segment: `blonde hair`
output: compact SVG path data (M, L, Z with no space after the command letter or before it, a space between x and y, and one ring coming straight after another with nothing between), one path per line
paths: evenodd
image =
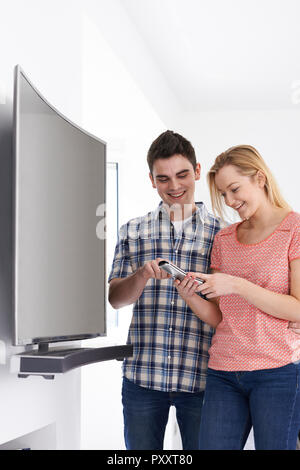
M226 165L234 165L241 174L248 176L254 176L259 171L263 173L266 179L265 184L265 191L268 199L275 207L290 209L290 207L281 194L278 186L270 170L257 150L253 147L249 145L238 145L228 149L219 155L215 160L214 164L209 171L207 176L210 193L213 212L219 215L224 219L224 202L215 184L215 176L220 169Z

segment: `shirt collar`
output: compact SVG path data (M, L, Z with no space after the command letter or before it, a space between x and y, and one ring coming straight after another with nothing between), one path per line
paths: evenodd
M205 223L205 220L207 216L208 212L203 202L196 202L196 210L193 215L193 216L196 214L197 221L203 224ZM164 203L161 201L158 206L156 210L154 212L154 217L155 221L159 216L159 213L161 213L163 218L169 220L169 215Z

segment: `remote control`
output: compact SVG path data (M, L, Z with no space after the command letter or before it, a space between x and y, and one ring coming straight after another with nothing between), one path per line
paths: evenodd
M175 265L169 262L165 261L160 261L158 265L168 273L175 279L183 280L187 273ZM203 284L204 281L198 278L193 279L200 284Z

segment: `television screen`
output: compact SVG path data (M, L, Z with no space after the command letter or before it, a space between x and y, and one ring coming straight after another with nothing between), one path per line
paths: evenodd
M18 65L15 70L14 109L14 166L13 173L14 225L13 300L14 322L14 344L18 345L83 339L106 334L106 297L105 238L97 236L96 229L99 218L96 213L98 206L106 202L106 143L84 131L65 117L46 101L25 75Z

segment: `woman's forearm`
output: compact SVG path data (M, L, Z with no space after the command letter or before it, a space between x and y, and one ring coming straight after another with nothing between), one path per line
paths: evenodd
M214 328L220 323L222 319L222 315L218 305L213 301L209 301L205 300L198 295L195 294L191 296L184 299L187 304L191 309L196 316L201 320Z
M196 290L204 294L209 300L221 296L234 294L243 297L248 303L253 305L262 311L277 318L289 321L295 323L300 323L300 265L296 259L290 265L290 295L278 293L257 285L243 278L219 272L215 272L211 274L196 273L198 277L202 278L205 282Z
M242 278L236 278L236 294L240 295L247 301L264 312L277 318L287 320L293 322L300 322L300 301L295 297L291 295L280 294L254 284L247 280Z
M210 301L202 298L196 293L199 288L199 283L194 281L195 273L190 273L181 281L178 279L173 282L179 294L187 304L193 312L199 319L208 324L214 328L221 322L222 318L222 314L219 308L218 301L218 297Z

